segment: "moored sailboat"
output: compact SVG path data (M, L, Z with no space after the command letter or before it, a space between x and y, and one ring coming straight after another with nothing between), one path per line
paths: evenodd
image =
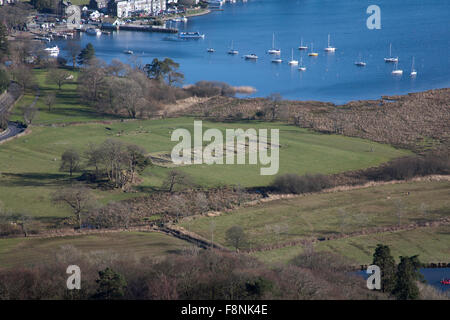
M276 49L275 46L275 34L273 34L272 41L272 49L269 49L267 52L268 54L279 55L281 54L281 50L280 49Z

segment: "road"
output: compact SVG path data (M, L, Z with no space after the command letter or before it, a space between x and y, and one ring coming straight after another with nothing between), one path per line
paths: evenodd
M0 133L0 141L2 141L14 136L15 136L23 132L26 128L22 125L18 123L9 121L11 122L8 122L8 128L4 131Z

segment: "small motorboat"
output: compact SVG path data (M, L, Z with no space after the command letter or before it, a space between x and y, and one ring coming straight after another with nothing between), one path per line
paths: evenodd
M60 51L58 46L53 46L55 47L47 48L43 49L52 57L56 57L58 56Z
M280 58L275 58L270 61L273 63L281 63L284 61Z
M212 53L216 52L215 51L215 49L213 48L209 48L208 47L207 52Z
M125 55L126 54L130 54L131 56L134 52L131 50L124 50Z
M87 28L85 32L87 33L85 34L100 36L102 33L103 32L99 29L95 28Z

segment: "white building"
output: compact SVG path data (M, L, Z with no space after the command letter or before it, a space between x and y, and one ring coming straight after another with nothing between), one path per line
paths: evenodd
M117 7L117 17L121 18L122 17L127 17L134 13L138 12L142 12L146 14L156 14L160 12L166 10L166 0L128 0L124 1L120 1L116 3Z

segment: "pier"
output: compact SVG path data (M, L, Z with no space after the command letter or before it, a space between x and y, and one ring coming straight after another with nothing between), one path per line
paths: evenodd
M123 25L119 26L111 25L106 25L104 24L100 26L101 31L102 30L111 30L115 31L120 30L133 31L150 32L171 33L178 33L178 29L174 28L169 28L157 26L152 26L130 25Z

